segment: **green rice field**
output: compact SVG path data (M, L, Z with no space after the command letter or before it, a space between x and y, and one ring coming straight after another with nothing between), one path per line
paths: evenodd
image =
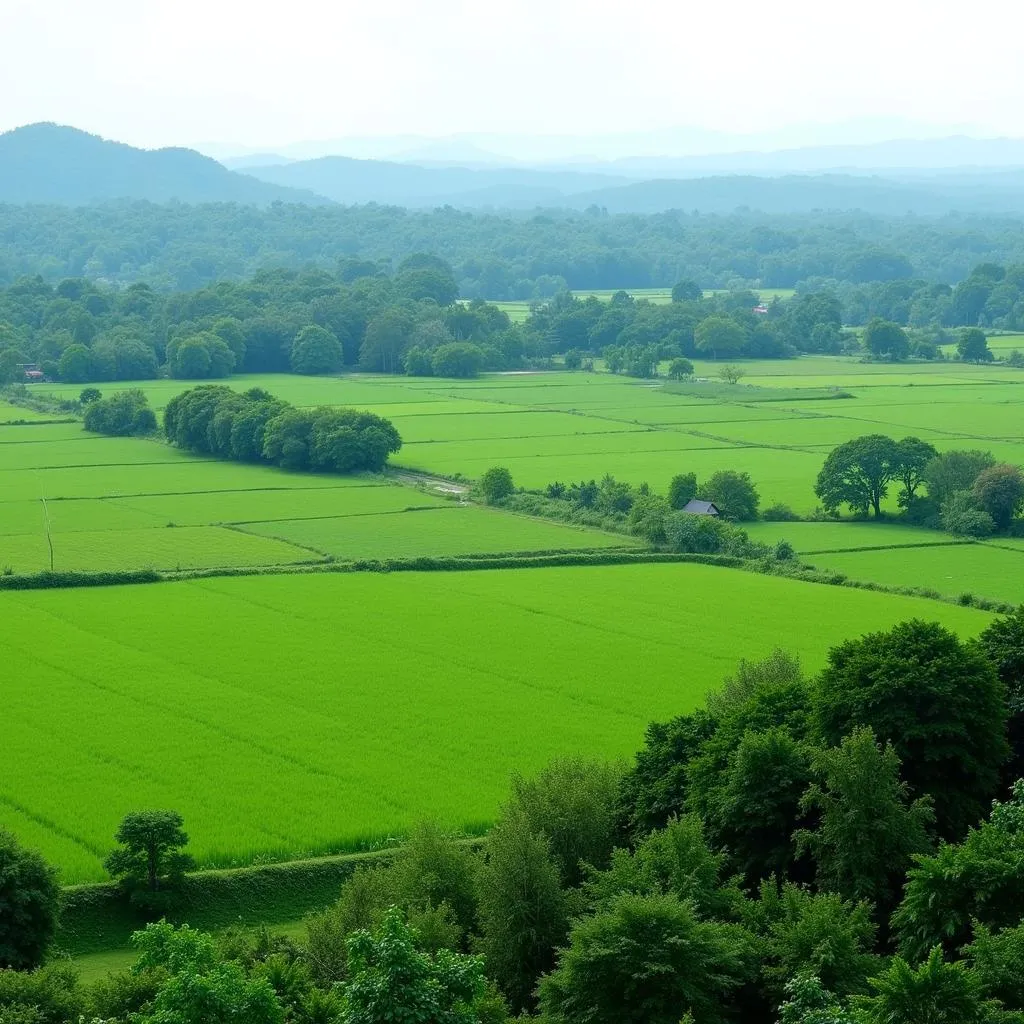
M326 560L593 549L630 546L630 538L482 509L456 506L452 501L380 476L345 477L288 473L272 468L196 458L155 440L103 437L86 433L79 423L0 427L0 572L32 573L51 568L61 571L181 570L285 566Z
M647 722L692 709L744 657L759 658L778 645L800 653L809 671L820 667L830 644L916 615L938 620L965 636L975 635L991 618L983 612L915 598L816 585L715 567L681 564L415 574L291 575L207 579L129 587L0 592L5 737L4 770L0 777L0 823L61 867L65 882L98 879L117 824L126 811L169 806L183 813L199 864L228 864L344 849L400 832L424 816L468 829L492 820L512 770L531 771L556 754L625 757L637 748Z
M782 501L802 514L814 509L813 483L829 449L862 433L923 437L940 449L967 447L990 449L1000 459L1024 465L1024 369L943 362L928 364L873 364L842 357L807 357L791 360L745 362L743 381L730 387L719 382L714 362L697 362L697 382L680 387L664 380L640 381L604 374L554 372L488 375L469 381L384 377L299 378L286 375L231 378L231 387L261 386L298 405L335 404L365 408L392 419L406 443L392 462L399 467L474 480L493 464L507 465L518 485L537 489L557 480L601 479L606 473L663 491L674 474L693 470L700 478L725 467L749 472L759 487L763 505ZM48 476L55 494L85 497L79 465L104 462L103 444L69 441L65 449L54 453ZM187 384L164 380L143 384L158 409ZM84 474L92 493L104 494L127 486L121 472L102 486L104 466ZM162 469L129 467L128 475L174 475L186 456L171 454ZM261 471L254 467L211 468L211 475L229 474L242 478ZM22 484L22 498L39 495L30 473ZM54 387L58 393L73 394L75 389ZM164 491L185 489L169 482ZM203 472L192 464L188 477Z

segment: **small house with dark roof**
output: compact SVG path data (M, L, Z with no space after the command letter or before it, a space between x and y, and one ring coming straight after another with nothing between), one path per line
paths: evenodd
M720 516L720 511L714 503L697 499L692 499L683 507L682 511L688 513L698 515L706 515L716 517Z

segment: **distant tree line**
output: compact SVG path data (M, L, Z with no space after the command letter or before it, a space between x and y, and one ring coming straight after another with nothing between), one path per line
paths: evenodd
M267 462L285 469L344 473L382 470L389 456L401 448L401 438L390 421L371 413L335 407L298 408L258 388L239 393L225 386L205 385L182 392L170 401L164 411L164 433L170 442L191 451L246 462Z
M681 379L691 374L693 357L727 361L736 358L786 358L802 352L864 354L886 359L941 357L940 344L957 341L961 359L980 362L992 359L982 329L969 325L953 335L938 312L923 326L907 330L896 321L874 314L860 338L842 325L851 321L838 294L824 289L761 305L757 293L744 289L707 296L693 280L676 281L671 303L657 304L618 290L608 302L560 291L547 301L534 304L524 324L513 324L505 311L485 301L456 302L459 290L451 265L435 256L415 253L390 274L374 263L349 259L333 273L318 269L266 271L242 283L223 282L191 292L162 295L139 283L118 291L83 278L65 279L52 287L39 277L20 279L0 292L0 383L23 381L25 364L37 364L49 378L72 383L150 379L161 375L184 379L217 379L236 373L286 372L324 374L346 370L469 378L479 371L550 365L551 357L563 354L565 367L590 369L600 356L610 371L640 377L656 376L661 360L671 360L670 376ZM951 294L982 288L1006 296L1020 277L1016 269L983 265ZM955 321L974 324L994 318L961 304ZM1015 324L1020 300L992 326Z
M514 213L469 213L449 208L421 212L380 206L322 207L276 204L265 210L234 204L195 205L116 202L86 207L0 205L0 286L40 273L48 283L78 276L123 286L143 282L157 291L192 291L222 280L239 281L269 268L302 269L312 264L331 272L354 258L393 269L411 254L426 250L451 262L462 298L544 300L563 290L670 287L680 279L693 279L705 288L790 288L811 280L852 286L912 279L953 285L965 278L982 253L995 262L1024 264L1024 246L1017 218L956 214L940 217L887 217L854 212L770 215L747 210L725 215L670 211L649 215L609 215L596 207L583 213L555 210Z
M0 1007L4 1021L74 1024L86 1013L108 1024L197 1024L240 1019L252 1024L380 1024L398 1019L434 1024L588 1024L623 1021L649 1024L1020 1024L1024 1010L1024 892L1020 878L1024 844L1024 663L1023 607L966 642L938 624L915 620L838 644L813 677L784 650L739 666L701 707L649 726L643 746L628 766L579 757L558 759L531 777L517 776L481 851L427 823L417 827L390 859L356 867L333 905L307 919L301 939L230 931L217 937L161 922L134 936L139 958L133 969L87 987L58 959L36 971L52 940L59 902L53 870L6 835L0 835L0 894L26 924L12 930L0 916ZM128 815L107 864L137 905L157 917L188 866L182 819L171 811Z

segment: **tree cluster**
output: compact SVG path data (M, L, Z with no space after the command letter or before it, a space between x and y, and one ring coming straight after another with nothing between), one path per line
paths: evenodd
M900 484L897 499L900 510L913 522L961 535L976 537L1012 530L1024 512L1024 474L1018 466L997 463L989 451L951 450L940 454L932 445L911 436L898 441L883 435L865 435L840 445L830 453L818 475L815 491L827 513L835 516L844 505L857 515L882 515L882 503L889 494L891 484Z
M390 454L399 451L402 441L390 421L371 413L333 407L297 408L257 388L241 393L224 386L203 385L175 395L164 411L164 432L170 442L188 450L239 461L266 462L288 469L345 473L382 470Z
M21 364L38 363L49 377L72 383L151 379L161 374L182 379L217 379L241 372L334 373L344 368L448 376L471 376L480 370L520 365L527 352L505 313L488 303L456 304L457 290L449 265L433 256L414 255L405 260L392 275L371 263L346 264L332 274L321 270L263 272L241 283L222 282L192 292L164 295L141 283L119 291L82 278L63 280L53 287L38 277L20 279L0 292L0 381L23 379Z
M138 389L125 389L103 399L97 389L84 389L82 393L84 410L83 419L84 429L113 436L145 435L155 432L158 426L155 413L149 406L145 393Z

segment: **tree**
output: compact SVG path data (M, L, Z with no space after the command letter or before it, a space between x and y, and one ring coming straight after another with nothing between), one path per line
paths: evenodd
M977 327L969 327L961 330L958 338L957 347L958 356L962 361L979 363L993 361L993 353L989 350L987 339L984 331Z
M1020 883L1024 866L1024 780L1015 784L1011 800L995 803L987 821L970 830L961 843L941 843L934 855L918 857L916 866L909 871L903 900L891 919L902 954L912 960L923 958L933 946L940 945L949 950L957 949L970 940L972 927L980 924L995 929L1016 927L1024 917L1024 888Z
M999 999L1004 1005L1018 1009L1024 1009L1024 924L995 932L984 925L978 923L974 929L973 941L963 949L963 954L987 997Z
M187 925L176 928L164 920L132 935L132 942L141 954L134 968L136 972L160 970L167 973L150 1005L131 1017L134 1024L232 1024L238 1020L249 1024L283 1024L286 1014L267 977L248 976L240 963L220 958L212 935L194 930Z
M939 454L931 444L914 437L906 437L896 443L894 463L894 478L904 484L897 499L901 508L909 508L914 501L918 487L924 482L925 467Z
M83 426L87 430L114 436L140 435L154 432L158 428L155 413L149 408L146 394L139 389L127 389L115 393L106 398L99 398L91 401L87 404L83 418Z
M680 510L696 496L697 490L697 480L695 472L675 475L670 482L668 492L668 502L672 509Z
M810 781L810 750L785 727L774 727L761 730L748 729L728 756L726 769L719 778L720 784L703 802L705 813L716 840L728 849L731 863L751 885L773 873L783 878L789 876L794 854L791 836L803 817L800 800Z
M499 985L517 1013L530 1005L537 978L554 964L555 949L564 940L568 925L566 901L559 882L559 870L551 855L550 843L544 835L532 831L523 809L513 806L505 811L488 836L485 863L479 874L478 914L482 936L481 947L489 973Z
M937 455L925 467L923 475L929 496L941 507L954 493L971 490L976 479L983 470L995 465L995 460L991 453L977 450L954 450Z
M858 1019L867 1024L983 1024L997 1024L991 1013L997 1008L986 1004L978 978L962 963L945 963L940 947L934 947L925 962L915 969L900 957L894 958L890 966L871 982L876 994L855 1000L859 1011Z
M828 514L837 514L841 505L846 504L857 514L866 515L873 508L876 517L881 515L881 502L887 495L889 482L896 477L899 467L899 451L897 443L887 436L874 434L860 437L840 445L829 454L817 478L815 491Z
M292 344L290 359L292 372L309 375L325 374L335 372L341 367L343 359L342 347L336 337L323 327L310 325L298 332Z
M39 966L55 933L60 907L60 888L55 870L47 865L39 854L22 848L12 834L0 828L0 969L30 970Z
M192 858L181 850L188 842L181 815L172 811L143 811L126 814L114 837L121 846L107 857L105 865L110 874L121 881L134 900L148 906L158 906L167 902L167 897L180 888L185 872L192 867Z
M560 953L556 969L540 980L539 993L544 1019L557 1024L590 1024L596 1020L627 1024L679 1024L680 1017L692 1012L694 1019L711 1024L729 1019L728 1002L754 973L756 956L753 938L740 926L699 920L691 906L672 895L640 896L623 894L606 909L578 921L571 932L568 947Z
M723 517L729 520L740 521L756 521L759 501L759 494L748 473L725 470L716 472L697 490L701 498L714 503Z
M871 354L878 357L884 357L896 361L905 359L909 353L909 340L907 334L898 324L875 317L867 325L864 330L863 337L864 345Z
M693 376L694 372L694 367L691 361L683 357L672 359L668 368L668 378L679 381Z
M1018 467L1006 464L997 464L981 471L973 483L972 494L981 509L989 514L998 529L1003 530L1008 529L1012 520L1024 510L1024 475Z
M988 536L995 532L996 526L991 516L980 508L972 491L960 491L952 494L944 501L940 509L939 518L942 528L948 532L962 536L979 538Z
M785 992L787 999L779 1008L779 1024L855 1024L853 1017L849 1015L838 998L824 987L818 978L810 974L800 973L786 985Z
M856 728L838 747L817 751L811 762L816 781L803 797L802 808L817 815L817 827L795 833L798 848L809 852L815 862L819 887L854 900L868 900L875 904L883 921L894 907L913 856L931 849L927 829L935 819L928 798L910 799L908 786L899 779L900 761L891 743L878 746L871 728Z
M673 287L671 293L672 302L676 303L680 302L699 301L703 296L703 291L698 284L691 280L684 279L677 282Z
M79 399L80 405L85 406L102 398L102 394L99 389L92 387L87 387L80 392Z
M577 886L585 875L584 865L598 869L607 867L616 836L619 787L622 771L617 765L599 761L588 761L581 758L555 759L537 774L529 778L513 776L510 804L519 810L531 832L544 835L548 840L551 856L558 867L561 883L564 887Z
M492 505L497 504L509 496L515 491L511 473L506 467L491 467L481 477L479 483L479 489L486 503Z
M788 979L802 972L814 973L831 992L843 997L868 991L868 979L880 963L873 953L877 930L872 918L872 905L866 901L852 902L833 892L812 893L808 888L791 883L779 885L774 878L760 883L757 901L748 906L746 916L749 924L763 940L763 971L772 1002L781 999Z
M344 987L343 1024L476 1024L480 1019L473 1006L484 996L485 986L482 958L441 950L433 957L417 948L415 932L406 924L399 909L393 906L386 914L378 932L358 931L348 939L348 960L351 979Z
M73 344L64 350L60 357L59 364L59 376L62 381L70 383L84 383L94 379L94 370L92 353L85 345Z
M994 670L982 652L938 624L911 620L882 633L869 634L835 647L829 653L827 666L817 679L813 692L815 721L822 741L836 746L857 726L871 727L882 742L891 743L902 763L902 775L915 794L928 794L934 799L937 825L944 836L959 835L980 818L986 804L996 792L1000 767L1007 757L1005 692Z
M433 367L430 351L419 345L413 345L404 352L403 359L406 374L412 376L433 376Z
M359 365L361 369L375 372L394 373L400 371L402 353L407 346L414 325L412 319L406 311L400 308L394 307L383 311L371 319L367 325L359 356Z
M1008 714L1008 739L1011 750L1011 757L1004 770L1004 782L1010 783L1024 776L1024 603L1013 613L995 620L979 635L979 642L988 659L994 665L1005 688Z
M694 334L696 348L702 352L710 352L716 360L719 355L728 356L738 354L746 343L746 332L732 317L717 315L713 315L700 322L695 329Z
M479 372L483 364L484 356L483 350L477 345L467 342L451 342L435 348L431 360L433 374L440 377L463 378L475 377Z
M728 364L720 368L718 372L719 377L728 384L736 384L745 375L745 371L739 366Z

